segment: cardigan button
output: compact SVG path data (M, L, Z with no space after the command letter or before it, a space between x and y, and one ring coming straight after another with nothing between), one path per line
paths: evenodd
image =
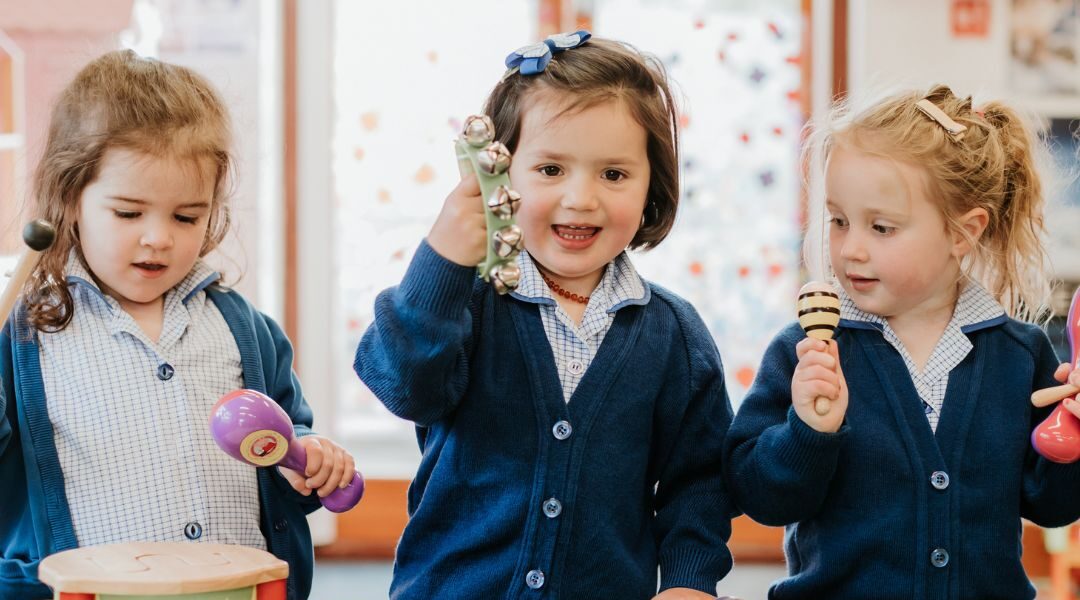
M931 562L934 567L941 568L945 567L949 561L949 554L944 548L936 548L931 553Z
M564 440L570 437L572 432L572 428L569 422L564 420L560 420L553 426L552 431L555 438L559 440Z
M944 490L949 486L950 480L948 475L943 471L936 471L931 474L930 481L933 487L938 490Z
M203 530L202 526L196 522L191 522L185 525L184 532L185 537L190 540L196 540L202 537Z
M556 498L550 498L543 503L543 511L546 517L551 518L559 517L562 511L562 505Z
M157 369L156 375L160 380L164 381L168 381L173 377L175 370L170 364L166 363L162 363Z
M278 520L274 523L273 527L276 532L285 532L288 528L288 523L286 519L283 518Z
M526 575L526 584L531 589L539 589L544 585L545 579L544 574L542 571L534 569L529 571Z

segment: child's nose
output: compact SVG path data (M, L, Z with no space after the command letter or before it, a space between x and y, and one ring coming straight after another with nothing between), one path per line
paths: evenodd
M594 183L584 178L577 178L570 181L564 191L562 198L562 206L573 210L586 211L595 209L598 205L597 189Z
M843 239L841 247L841 257L847 260L865 260L867 256L866 248L861 236L856 233L849 232Z
M153 225L144 232L141 241L142 245L150 247L158 250L167 249L172 246L173 241L173 237L169 227L162 225Z

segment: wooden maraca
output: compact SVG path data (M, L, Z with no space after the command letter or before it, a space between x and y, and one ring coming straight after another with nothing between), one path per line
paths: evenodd
M37 265L42 253L53 244L56 236L55 228L46 221L38 219L28 223L23 229L22 236L27 248L19 259L13 272L0 298L0 326L6 321L23 287Z
M1033 430L1031 437L1032 445L1039 454L1054 462L1063 463L1071 463L1080 459L1080 421L1070 412L1066 410L1063 404L1059 404L1043 422ZM1073 296L1067 319L1066 330L1069 342L1073 367L1080 367L1080 287ZM1044 394L1042 400L1060 393L1064 388L1072 388L1071 392L1066 391L1058 400L1073 394L1080 392L1075 386L1065 385L1041 390L1032 396L1032 403L1036 406L1049 405L1051 401L1040 404L1036 396L1041 392L1057 391L1052 394Z
M840 302L838 294L827 284L820 282L812 281L803 286L799 292L797 302L798 320L800 325L806 333L810 337L828 342L833 336L840 319ZM823 417L830 411L830 400L824 396L816 398L814 407L817 414Z
M210 426L212 437L221 449L234 458L258 467L266 467L278 464L301 473L305 472L307 461L304 447L297 443L292 423L288 415L273 399L255 390L242 389L231 392L220 398L211 411ZM320 500L324 507L333 512L344 512L354 507L362 497L364 490L364 480L359 472L355 472L347 487L336 490Z

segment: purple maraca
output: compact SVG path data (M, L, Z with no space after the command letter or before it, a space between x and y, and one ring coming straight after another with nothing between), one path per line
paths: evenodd
M258 467L266 467L278 464L301 473L305 472L307 461L305 450L296 440L291 420L282 408L273 400L260 392L248 389L242 389L225 394L213 407L210 418L210 428L212 436L219 447L234 458ZM354 472L353 478L347 487L335 491L320 500L323 506L330 511L338 513L347 511L358 503L364 493L364 481L359 472Z

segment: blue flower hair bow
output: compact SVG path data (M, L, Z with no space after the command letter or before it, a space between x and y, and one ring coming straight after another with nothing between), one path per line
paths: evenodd
M543 71L551 60L554 54L572 48L578 47L585 43L591 37L591 33L585 30L580 30L572 33L561 33L552 35L541 42L522 47L509 54L505 60L505 65L512 71L517 68L522 75L534 75Z

